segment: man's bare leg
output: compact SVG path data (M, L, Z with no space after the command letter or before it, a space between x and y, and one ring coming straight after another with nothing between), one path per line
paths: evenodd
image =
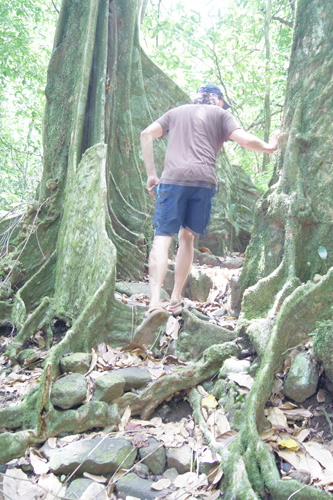
M168 266L168 253L172 240L172 236L155 236L149 258L149 274L150 296L149 310L157 306L160 302L160 296L161 290L166 274Z
M170 299L180 299L182 291L188 276L193 261L194 251L194 236L188 229L182 228L179 233L179 246L175 262L175 278L173 291Z

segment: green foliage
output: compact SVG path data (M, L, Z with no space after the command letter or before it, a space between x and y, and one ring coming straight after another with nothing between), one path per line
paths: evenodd
M232 112L243 128L263 138L264 126L264 105L266 69L265 52L264 27L266 2L260 0L241 0L223 3L223 10L212 2L207 2L205 9L200 8L200 12L185 6L185 2L174 3L164 0L157 2L151 0L142 24L142 34L143 44L152 59L188 93L193 94L203 82L215 82L223 88L228 101L232 103ZM272 21L270 26L271 48L270 74L272 127L280 128L292 33L293 13L293 3L286 0L273 0ZM244 169L253 176L259 188L266 189L272 172L272 165L264 175L258 175L261 169L262 155L258 155L233 145L227 145L227 151L233 163L241 164Z
M0 6L0 161L1 188L0 193L0 209L8 209L15 205L26 201L33 196L41 174L42 162L41 136L43 109L45 104L44 93L47 63L50 57L53 34L57 12L46 0L5 0Z

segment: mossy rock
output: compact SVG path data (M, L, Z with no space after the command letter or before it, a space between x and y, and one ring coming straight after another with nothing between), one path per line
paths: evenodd
M328 320L323 322L318 323L316 329L313 333L314 337L313 350L313 355L317 362L322 364L324 368L326 374L330 381L333 382L333 347L332 349L333 341L333 320Z

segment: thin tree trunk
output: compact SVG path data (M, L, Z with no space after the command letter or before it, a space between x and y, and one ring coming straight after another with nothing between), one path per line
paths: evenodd
M271 61L270 32L270 28L272 9L272 0L267 0L266 9L265 22L264 26L265 44L265 96L264 111L265 115L264 130L264 140L269 143L271 124L271 118L270 95L271 73L270 63ZM270 159L268 154L264 154L263 157L262 167L262 171L264 171L269 163Z

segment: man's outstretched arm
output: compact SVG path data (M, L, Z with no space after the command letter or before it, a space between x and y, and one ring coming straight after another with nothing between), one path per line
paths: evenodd
M270 143L267 143L252 134L247 132L242 129L237 129L230 134L229 139L233 140L243 147L251 151L271 154L276 151L278 144L278 139L279 135L278 133L274 134L272 139L271 139Z
M153 192L154 187L158 182L159 180L156 174L154 163L153 140L163 136L163 130L161 126L158 122L154 122L142 131L140 139L141 139L141 146L143 158L147 173L147 187L149 194L154 195Z

